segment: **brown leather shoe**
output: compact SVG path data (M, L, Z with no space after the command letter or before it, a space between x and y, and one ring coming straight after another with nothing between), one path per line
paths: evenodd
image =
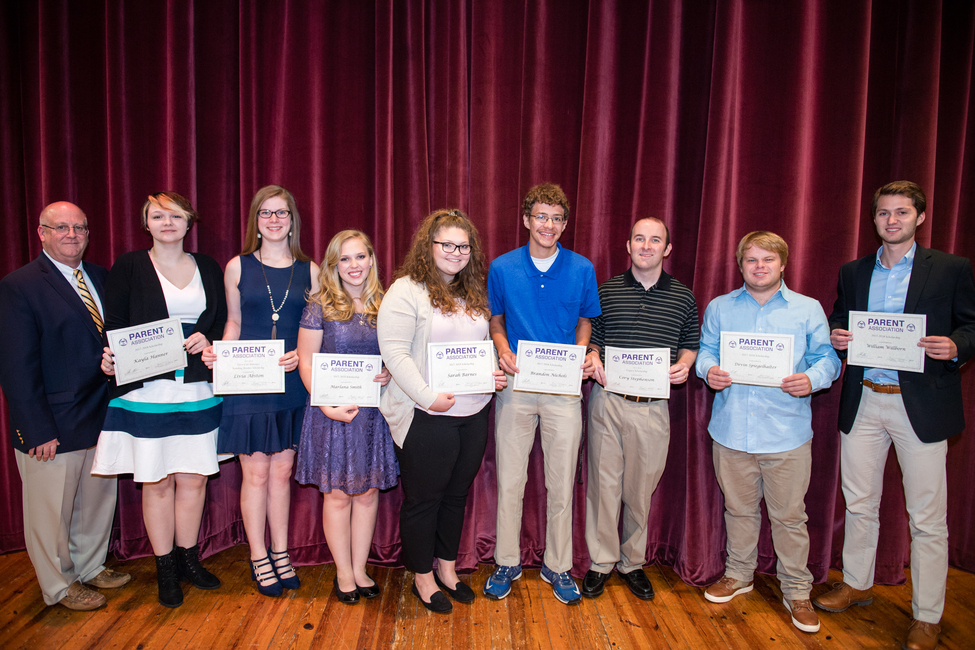
M708 587L705 593L705 597L708 601L716 603L724 603L729 601L738 595L753 591L753 582L746 582L738 580L725 574L719 581Z
M862 590L855 589L846 583L833 583L832 590L813 599L815 606L826 611L837 613L844 611L853 605L864 606L871 604L873 599L872 594L872 589Z
M106 604L107 601L104 595L90 589L78 582L73 582L68 588L66 594L58 603L69 609L80 611L88 611L96 609Z
M914 620L909 628L906 640L902 646L903 650L933 650L937 647L941 629L940 625Z
M783 596L783 603L790 612L793 625L797 628L804 632L813 633L820 631L820 621L809 599L801 599L789 600Z
M118 588L128 583L131 579L131 575L126 573L118 572L106 568L93 578L87 581L86 585L104 589Z

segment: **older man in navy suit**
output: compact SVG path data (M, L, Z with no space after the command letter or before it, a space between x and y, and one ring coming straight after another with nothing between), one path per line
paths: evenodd
M926 315L926 336L917 344L925 350L923 373L848 366L843 381L840 410L842 488L846 502L845 537L843 552L843 582L813 601L819 608L837 613L853 605L870 605L879 531L879 509L888 449L893 443L901 469L911 532L912 623L903 647L912 650L925 650L937 647L945 598L948 562L946 439L962 432L964 425L960 369L975 353L975 284L970 260L923 247L915 242L916 229L925 221L926 197L919 186L906 180L883 185L874 195L873 218L883 246L875 253L841 267L836 304L830 319L832 345L844 356L855 334L849 330L850 310Z
M42 211L37 231L44 249L37 259L0 280L0 383L8 401L12 440L22 483L26 547L47 605L60 604L75 610L91 610L106 604L105 596L87 587L118 588L130 581L130 575L104 568L115 507L118 483L115 479L90 475L94 451L108 403L108 380L100 368L103 347L101 297L107 270L81 261L89 240L86 215L73 203L55 202Z

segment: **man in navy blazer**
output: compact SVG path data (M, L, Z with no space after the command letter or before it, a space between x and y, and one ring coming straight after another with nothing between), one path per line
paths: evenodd
M103 349L101 298L107 270L81 261L88 243L87 217L76 205L59 201L42 210L37 231L44 249L38 258L0 280L0 385L7 399L15 458L22 480L25 543L47 605L59 603L73 610L90 610L104 605L106 597L88 587L117 588L128 582L131 576L104 568L117 497L117 479L90 475L95 447L107 409L109 381L100 368Z
M881 186L873 198L873 219L883 244L877 253L843 265L840 271L837 299L830 319L832 345L844 356L856 332L850 332L849 311L926 314L926 334L917 344L924 349L923 373L848 365L843 380L840 409L842 487L846 503L843 582L813 602L824 610L838 612L852 605L869 605L872 595L884 469L891 442L894 446L901 469L911 528L911 566L913 619L904 648L925 649L937 647L945 596L948 564L946 439L962 432L964 425L960 369L975 353L975 281L970 260L923 247L915 242L916 228L925 221L926 197L919 186L906 180Z

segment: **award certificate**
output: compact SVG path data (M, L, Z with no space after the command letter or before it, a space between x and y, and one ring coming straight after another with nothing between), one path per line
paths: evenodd
M217 357L213 369L214 395L264 393L285 393L285 370L283 366L278 365L278 361L285 353L285 340L240 340L236 341L214 341L213 350Z
M518 343L516 364L520 372L514 375L513 389L521 391L581 396L582 368L585 355L585 346L537 342L523 340Z
M669 373L671 352L669 348L622 348L607 346L604 351L605 355L606 390L618 394L654 398L669 399L671 386L669 378Z
M382 371L382 359L380 355L362 355L313 353L310 406L335 406L356 405L360 407L379 407L381 385L373 378Z
M439 393L452 393L456 395L490 393L495 392L495 379L493 373L495 367L493 343L489 341L433 343L428 344L428 371L429 385L432 390Z
M917 345L920 339L926 335L926 314L901 314L876 312L849 311L849 329L853 337L849 344L847 359L848 365L852 365L903 371L924 372L925 349Z
M720 368L730 373L732 383L779 387L784 378L794 373L793 351L794 339L793 334L780 334L729 332L721 331Z
M183 346L184 338L179 318L168 318L136 326L106 332L110 349L114 352L116 382L119 386L187 367L187 355Z

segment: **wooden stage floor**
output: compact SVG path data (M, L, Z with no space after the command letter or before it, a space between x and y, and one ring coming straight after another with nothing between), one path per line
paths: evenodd
M342 605L332 597L333 565L299 567L302 587L276 599L261 597L251 583L246 546L237 546L204 561L224 583L219 590L204 592L184 584L184 606L170 611L156 601L154 562L149 558L120 563L110 559L109 567L133 573L133 582L119 590L105 590L109 605L95 612L72 612L60 606L45 607L26 552L0 555L0 648L78 649L93 648L179 649L184 648L309 648L338 649L518 648L589 649L682 648L714 650L728 648L899 648L911 618L910 585L875 588L874 604L839 614L821 613L822 629L812 636L792 627L773 576L757 576L755 591L722 606L706 602L701 589L685 585L669 567L647 567L657 597L648 603L634 598L620 579L612 577L603 596L569 608L557 601L536 570L527 570L508 598L498 602L480 597L481 587L494 566L484 565L467 579L479 596L472 605L457 605L451 615L429 614L410 593L410 575L403 569L372 568L372 575L384 589L382 597L352 606ZM949 649L975 648L975 575L951 569L941 648ZM827 585L815 585L813 596L826 591Z

